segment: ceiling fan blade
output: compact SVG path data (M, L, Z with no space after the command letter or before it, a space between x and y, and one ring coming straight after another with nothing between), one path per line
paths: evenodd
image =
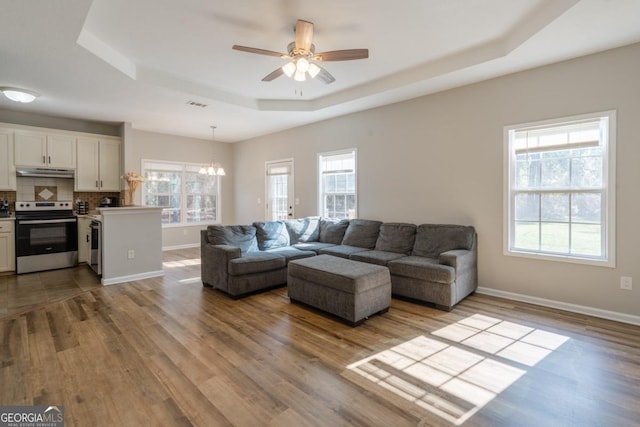
M279 77L284 74L284 71L282 69L282 67L281 67L277 69L263 78L262 81L268 82L273 80Z
M335 78L327 71L324 68L320 67L320 72L318 73L316 77L323 82L327 84L329 84L335 81Z
M296 49L307 52L311 50L314 27L313 23L306 21L302 20L298 20L296 24L295 31L295 43Z
M345 50L340 50L324 52L315 54L313 59L319 61L340 61L360 59L365 59L369 57L368 49L347 49Z
M270 56L274 56L282 58L289 58L288 54L281 53L273 51L244 46L236 45L232 45L232 49L246 52L251 53L260 54Z

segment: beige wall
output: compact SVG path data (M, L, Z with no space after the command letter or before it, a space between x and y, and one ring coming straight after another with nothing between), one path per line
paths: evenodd
M233 145L235 178L235 223L248 223L264 217L263 206L257 204L257 197L264 199L264 161L295 158L295 192L300 201L295 216L317 215L317 153L351 147L358 148L359 217L363 218L394 221L471 224L479 233L479 264L480 286L508 292L636 316L640 315L640 228L637 222L640 217L640 85L640 43L631 46L528 71L263 137ZM508 125L616 108L618 114L617 171L617 268L608 268L503 256L503 126ZM619 290L620 275L632 276L636 281L634 291Z
M219 142L135 130L131 132L132 141L128 141L127 158L125 162L125 171L133 171L140 172L142 159L148 159L187 162L193 163L217 161L224 166L227 176L221 178L222 206L222 220L227 223L227 218L233 218L234 214L233 197L233 158L231 145ZM199 230L205 228L204 226L179 227L163 228L162 239L163 248L187 246L200 244ZM139 204L141 194L139 190L136 194Z

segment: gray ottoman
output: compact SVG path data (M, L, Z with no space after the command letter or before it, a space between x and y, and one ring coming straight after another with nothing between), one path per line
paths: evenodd
M391 302L391 287L389 270L385 267L341 258L327 255L318 256L292 261L288 264L288 276L287 283L289 299L293 302L299 302L330 313L343 319L348 323L355 326L363 322L367 317L377 313L383 313L387 311Z

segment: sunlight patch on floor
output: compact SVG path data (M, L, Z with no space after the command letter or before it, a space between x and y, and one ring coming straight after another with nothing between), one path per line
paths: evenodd
M350 365L347 368L382 387L455 424L460 425L525 374L527 367L534 366L569 339L565 336L482 315L477 314L433 332L433 337L420 336Z
M185 279L178 280L178 283L182 284L201 283L201 277L197 276L199 277L196 277Z

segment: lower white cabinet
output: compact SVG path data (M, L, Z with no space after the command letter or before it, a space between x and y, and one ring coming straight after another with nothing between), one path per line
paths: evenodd
M14 220L0 220L0 272L11 271L15 271L15 252L14 229Z

